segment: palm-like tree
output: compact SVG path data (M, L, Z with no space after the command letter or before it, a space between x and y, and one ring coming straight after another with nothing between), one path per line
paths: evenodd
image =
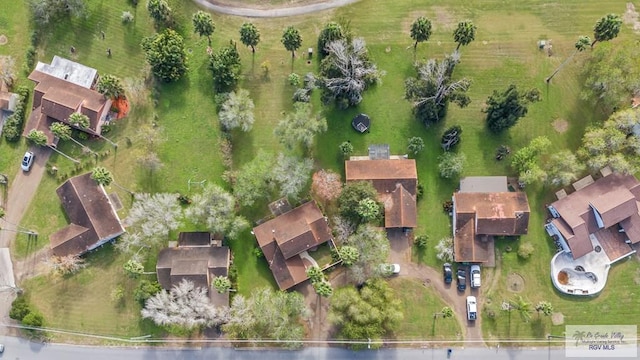
M192 20L194 28L194 32L198 33L201 36L206 36L208 40L208 45L211 46L211 40L210 36L214 33L215 29L215 25L210 14L203 11L198 11L193 14Z
M594 27L594 39L590 46L593 47L597 42L608 41L616 38L620 30L622 24L622 20L620 16L616 14L608 14L597 21Z
M97 84L96 90L107 98L112 99L118 99L125 94L124 88L122 84L118 78L112 75L106 75L100 76L100 78Z
M106 186L110 185L113 181L113 177L110 171L109 172L106 168L99 166L93 169L91 173L91 178L99 184L99 185Z
M411 25L410 32L411 38L415 41L413 46L414 50L414 55L417 48L418 43L428 41L432 33L432 24L430 20L423 16L416 19Z
M436 319L440 316L445 319L447 318L451 318L453 315L453 311L450 307L446 306L442 308L440 312L437 312L433 314L432 335L435 335L435 329Z
M255 46L257 46L260 41L260 33L256 26L252 23L247 22L242 25L240 29L240 38L242 43L247 46L251 47L253 53L255 54Z
M473 22L469 20L465 20L458 23L457 28L455 29L453 34L454 40L457 44L456 50L457 52L462 45L466 46L474 40L475 40L475 36L477 28L473 23Z
M576 54L585 50L591 44L591 39L587 36L580 36L574 45L575 49L574 51L550 76L545 79L548 84L554 76L564 67L567 62L573 58Z
M554 310L552 304L546 301L541 301L536 304L535 309L535 310L538 314L539 317L540 313L544 314L546 316L551 316Z
M528 322L531 318L532 308L532 304L524 299L522 296L518 295L515 299L511 301L511 305L514 309L518 311L519 314L524 322Z
M81 130L88 129L90 125L90 121L87 115L81 113L75 112L69 116L67 121L73 126ZM102 139L106 140L108 142L113 146L117 148L117 143L115 143L109 139L99 134L91 132Z
M293 61L295 57L295 51L300 48L302 43L302 39L300 34L298 30L292 26L288 26L284 31L281 41L284 46L287 50L291 52L292 58L292 70L293 68Z
M51 132L57 137L61 140L65 141L70 140L79 146L91 153L97 155L95 152L88 147L74 139L72 136L72 128L67 125L63 123L59 122L53 122L50 127Z

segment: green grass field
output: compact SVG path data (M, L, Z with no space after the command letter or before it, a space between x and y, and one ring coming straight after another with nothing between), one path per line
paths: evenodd
M311 15L280 19L247 19L215 15L214 50L234 39L239 42L238 28L245 21L253 21L263 34L254 59L240 43L239 48L243 63L243 77L240 86L249 90L255 103L256 124L251 132L233 137L235 168L250 160L259 149L274 153L284 150L273 135L273 127L292 107L293 87L286 82L291 69L291 58L280 42L281 30L290 24L300 29L304 42L292 67L298 75L317 71L317 58L307 65L306 48L316 46L317 36L325 21L350 18L351 32L366 39L372 58L386 74L382 84L366 91L362 104L345 112L321 106L317 92L313 99L314 109L324 111L330 130L319 137L312 153L319 167L343 172L343 163L338 154L338 144L350 139L358 154L366 154L367 144L388 142L393 153L405 154L407 137L423 136L427 149L417 157L419 180L426 192L419 204L419 226L415 233L429 235L431 245L419 260L430 266L439 266L432 247L440 238L451 235L450 220L441 207L458 185L456 180L442 180L437 173L440 136L444 129L457 123L464 129L458 151L468 156L463 176L512 174L507 161L495 162L493 153L501 143L516 150L538 135L548 136L556 149L576 149L585 127L606 117L599 109L579 99L581 63L588 57L588 52L579 55L557 75L548 87L543 81L572 51L576 36L590 33L595 21L608 12L624 12L624 1L526 1L487 0L480 2L395 1L364 0L352 6ZM189 54L189 74L178 83L158 86L157 107L151 99L152 84L133 102L131 116L119 122L108 136L120 144L117 151L104 142L89 140L93 149L111 152L98 162L113 172L117 182L132 190L151 192L162 191L188 193L188 180L222 184L222 167L218 144L218 127L210 73L207 68L206 41L194 34L189 19L197 7L188 1L172 3L179 18L185 21L181 29ZM535 186L527 188L532 214L528 235L521 238L536 245L535 257L523 263L512 253L505 253L496 286L483 289L494 305L514 296L507 290L506 275L515 272L525 277L525 290L520 294L532 302L549 299L569 324L600 323L639 324L638 309L618 305L639 302L635 289L639 266L636 259L614 266L607 287L599 297L584 299L567 298L554 293L547 270L553 251L542 227L545 215L543 205L551 200L555 189ZM87 19L62 22L52 30L39 51L39 60L48 61L57 53L98 69L101 74L115 74L128 82L143 81L147 71L139 42L153 30L142 4L135 10L124 0L110 2L88 1L91 14ZM404 78L414 75L409 25L419 15L427 15L435 24L431 40L418 46L417 59L441 57L455 48L451 33L458 20L471 19L479 26L476 41L461 49L462 58L454 76L471 78L471 104L463 110L451 105L446 121L427 129L412 118L410 104L404 98ZM104 333L129 335L143 330L134 316L136 308L127 302L123 315L116 316L108 306L93 306L99 324L82 312L91 304L98 304L100 293L77 287L87 299L67 299L67 316L58 316L44 297L37 302L50 326L77 329L92 328ZM514 83L524 88L536 86L542 91L543 101L530 106L529 114L515 127L499 137L486 132L482 105L491 92ZM22 225L35 228L41 235L36 245L15 245L17 257L45 245L49 234L67 223L53 189L59 184L46 176ZM231 243L239 273L238 292L248 295L253 287L275 284L265 262L251 254L256 240L247 232ZM483 317L483 328L486 338L529 338L562 331L562 327L551 327L547 319L526 325L513 315L510 330L507 315L499 313L495 321ZM136 164L141 141L136 130L154 121L166 138L157 151L165 166L152 176ZM22 61L28 42L28 32L16 22L27 18L24 2L11 3L17 16L0 15L0 21L12 41L0 49L0 54L9 54ZM17 161L25 147L0 141L0 169L10 175L17 171ZM350 127L350 117L363 111L372 117L371 133L358 134ZM57 295L61 286L42 277L28 283L33 293ZM430 332L429 318L426 327L420 330L418 321L402 328L397 337L417 337ZM74 144L61 144L61 150L84 159L87 172L93 166ZM554 56L550 57L536 48L538 39L553 39ZM267 215L266 205L242 211L252 222ZM54 154L50 162L64 173L72 172L72 163ZM92 277L78 276L88 283L107 283L109 272L92 272ZM126 10L134 12L136 22L126 27L120 23L120 13ZM565 133L556 132L551 123L561 118L570 124ZM452 336L460 330L439 321L436 329ZM408 309L416 301L432 302L432 294L419 299L405 298ZM625 25L619 37L632 37L632 31ZM264 77L260 66L269 63L269 77ZM126 207L130 205L126 193L119 193ZM106 47L112 48L112 58L106 57ZM76 46L77 52L71 57L69 46Z

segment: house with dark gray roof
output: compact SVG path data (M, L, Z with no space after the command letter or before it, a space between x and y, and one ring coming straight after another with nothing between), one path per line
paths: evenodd
M460 190L453 194L453 224L454 258L456 262L487 263L493 255L494 251L493 236L502 236L525 235L528 231L530 211L526 192L509 192L506 177L500 176L464 177L460 183Z
M369 149L369 156L364 157L354 156L345 162L345 175L347 183L357 181L370 181L378 193L379 200L383 203L385 210L385 228L415 228L417 224L417 206L416 202L417 186L417 171L415 159L408 159L403 156L390 156L388 146L384 147L371 145Z
M69 70L65 67L57 72L55 66L67 65L68 60L59 64L54 61L51 65L38 67L27 77L35 83L32 113L27 120L23 134L25 136L32 130L39 130L44 132L48 139L47 144L54 147L57 141L49 128L53 122L61 122L92 135L99 135L110 111L112 101L96 91L92 87L96 80L96 75L92 71L81 69L67 76L62 73ZM79 127L69 122L69 116L74 113L81 113L89 117L89 126L85 128ZM93 84L87 87L89 83ZM76 63L79 66L84 66Z
M220 241L215 240L210 232L180 232L176 245L162 249L158 255L156 269L158 281L164 289L169 290L184 280L192 281L195 286L207 289L212 304L219 306L229 306L229 292L219 293L211 287L213 279L220 276L227 278L231 261L230 249L226 246L222 246Z
M81 255L100 246L109 241L113 240L125 232L117 213L103 187L95 182L91 177L91 172L71 178L61 185L56 191L64 209L71 223L62 229L49 236L52 251L55 256Z
M255 227L253 232L278 285L281 290L286 290L308 279L306 269L312 266L317 266L316 262L307 252L332 239L331 231L325 218L315 202L311 201L284 213Z
M640 243L640 182L632 175L626 175L615 173L610 173L562 198L547 206L552 218L545 226L546 231L557 240L565 251L570 253L574 259L580 258L596 250L604 250L610 262L614 262L634 252L630 245Z

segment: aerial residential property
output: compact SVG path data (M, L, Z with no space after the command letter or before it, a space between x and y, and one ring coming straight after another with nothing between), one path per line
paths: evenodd
M495 263L494 236L514 236L527 234L530 214L530 210L526 193L521 191L509 191L506 176L481 176L461 178L459 191L453 194L453 218L454 258L455 262L474 263Z
M50 243L53 254L57 256L81 255L113 240L125 232L117 213L103 186L98 184L91 177L91 172L68 179L56 191L64 209L71 223L65 227L50 235Z
M563 193L559 194L560 198L547 207L552 218L545 225L546 232L560 244L560 250L551 261L552 280L556 288L565 293L576 295L592 295L604 289L611 265L635 253L632 244L640 243L640 218L638 202L640 198L640 182L632 175L618 174L605 170L602 177L594 181L591 176L573 184L574 192L569 194Z

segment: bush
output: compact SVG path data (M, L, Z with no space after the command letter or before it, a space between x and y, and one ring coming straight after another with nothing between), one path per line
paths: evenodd
M22 320L22 324L25 326L37 327L41 327L44 323L44 319L43 315L37 312L32 311L27 314Z
M414 240L414 244L420 249L426 249L428 244L428 236L426 235L418 235Z
M424 187L422 184L418 184L417 187L416 200L418 201L422 199L424 195Z
M446 238L442 238L439 242L435 247L436 253L437 251L436 257L440 260L444 262L453 262L453 237L446 237Z
M37 53L35 47L31 46L27 49L25 57L25 63L28 71L30 72L34 67Z
M9 315L10 318L16 320L21 321L32 311L27 301L26 297L22 296L18 296L12 303Z
M258 258L264 258L264 255L260 247L254 247L252 251L253 254Z
M521 243L518 249L518 256L523 259L527 259L534 253L535 249L532 243L528 242L525 242Z
M128 11L124 11L121 16L121 21L125 24L127 24L133 22L134 18L134 16Z
M299 75L295 73L291 73L288 77L288 81L290 85L297 86L300 84L300 77Z
M162 288L159 283L155 281L141 280L140 282L134 291L134 300L144 306L146 300L153 296L162 290Z

